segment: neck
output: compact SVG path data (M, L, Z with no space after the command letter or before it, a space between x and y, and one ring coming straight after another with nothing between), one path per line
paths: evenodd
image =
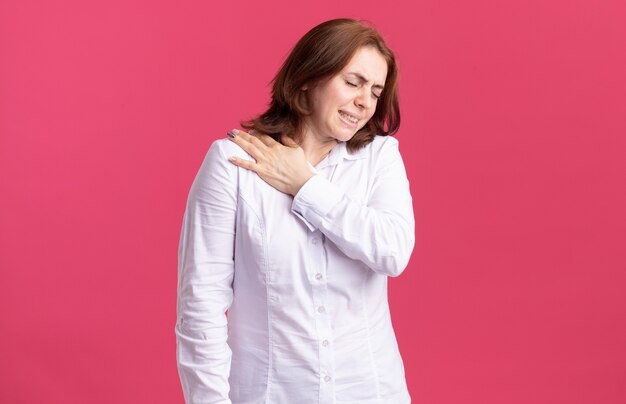
M322 142L317 141L313 139L309 136L304 136L301 141L299 145L304 151L306 159L314 166L316 165L326 157L337 143L337 141L333 139L328 141Z
M304 151L306 159L314 166L315 166L326 157L337 143L337 140L332 138L322 138L311 131L312 130L305 130L300 140L299 145Z

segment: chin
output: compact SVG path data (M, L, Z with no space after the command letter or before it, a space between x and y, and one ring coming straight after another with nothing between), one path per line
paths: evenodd
M348 131L344 130L336 132L335 136L334 136L336 140L342 142L346 142L353 138L355 134L356 134L358 130L352 131Z
M353 134L348 136L344 135L340 136L336 136L335 139L340 142L346 142L350 140L354 137L355 133Z

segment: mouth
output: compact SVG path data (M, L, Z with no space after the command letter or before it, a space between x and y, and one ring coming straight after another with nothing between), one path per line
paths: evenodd
M339 111L339 115L342 120L352 126L356 126L359 121L359 118L344 111L340 110Z

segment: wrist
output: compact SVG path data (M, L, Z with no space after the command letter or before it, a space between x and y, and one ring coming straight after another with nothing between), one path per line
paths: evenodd
M291 194L294 198L296 195L308 180L314 176L315 174L311 172L307 172L309 173L304 174L296 183L292 189L292 190Z

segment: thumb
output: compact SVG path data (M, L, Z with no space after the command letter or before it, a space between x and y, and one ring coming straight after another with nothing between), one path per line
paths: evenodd
M299 147L299 146L291 137L286 135L282 135L281 138L283 145L290 147Z

